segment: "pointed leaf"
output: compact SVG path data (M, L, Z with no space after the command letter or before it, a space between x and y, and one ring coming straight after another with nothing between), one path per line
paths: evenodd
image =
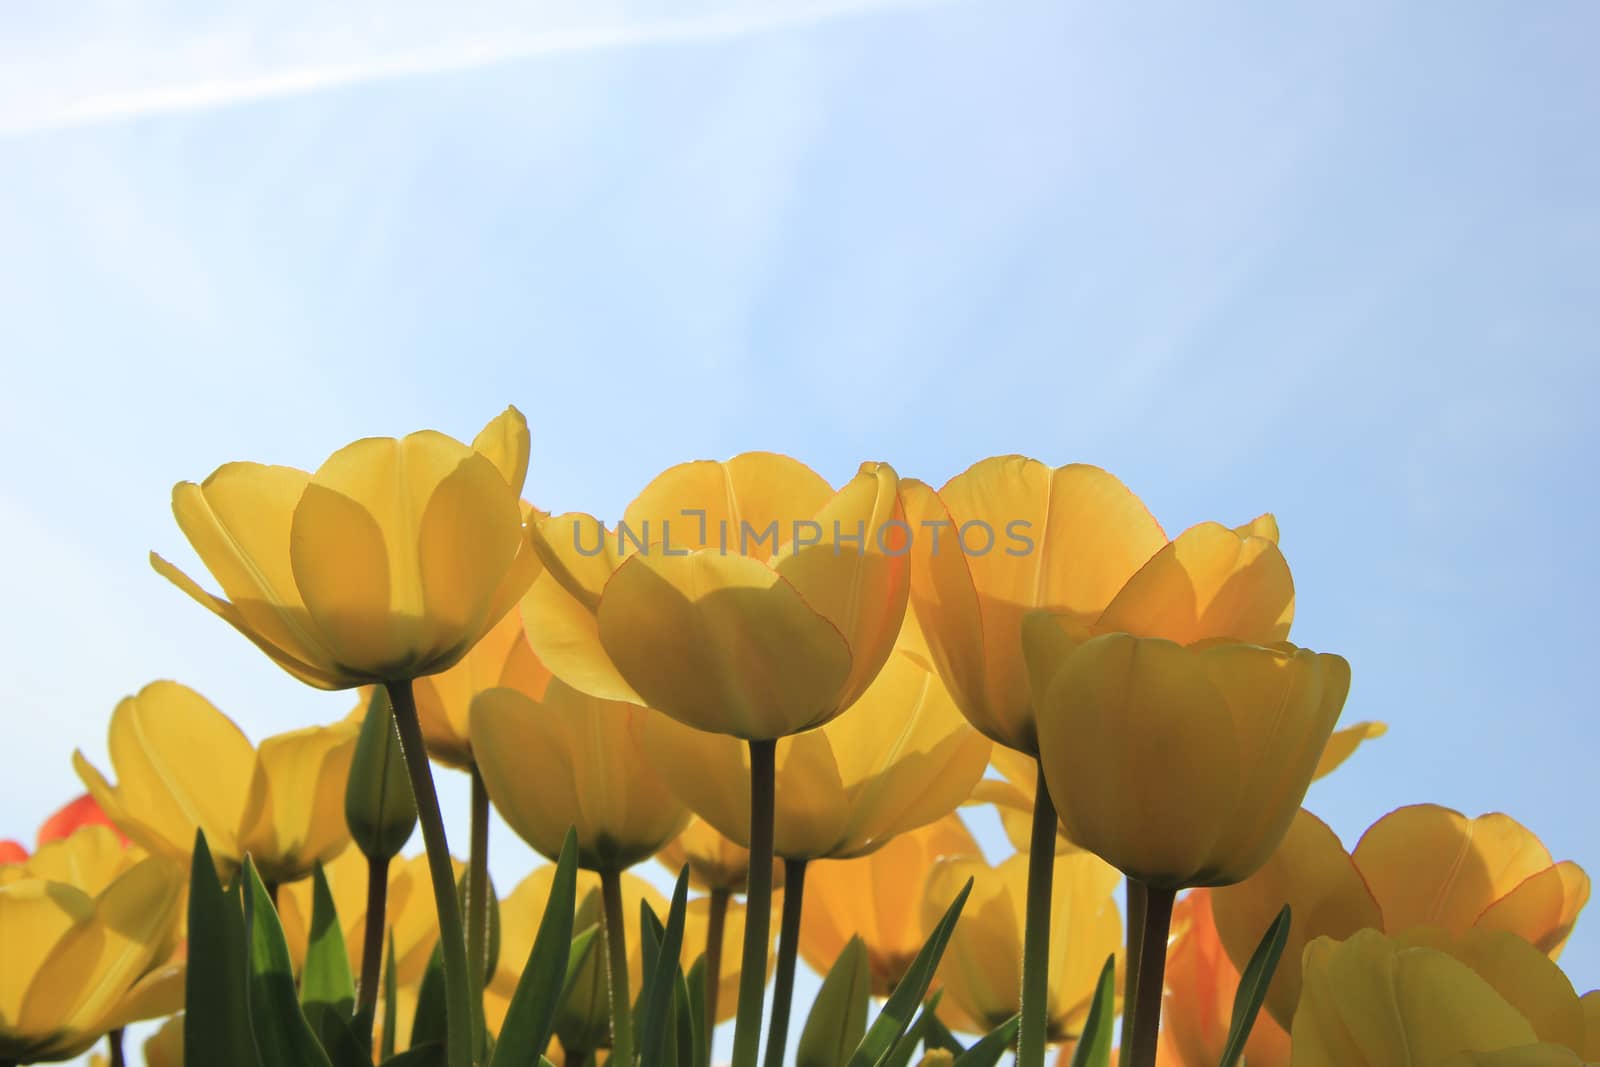
M918 1044L924 1040L931 1019L935 1017L938 1004L944 992L940 989L932 995L912 1023L883 1059L879 1061L879 1067L908 1067Z
M301 1000L303 1004L321 1003L336 1007L345 1015L351 1013L355 1000L355 988L342 929L339 924L335 904L320 861L313 870L313 904L310 936L301 976Z
M436 1042L442 1045L446 1043L446 1010L447 998L444 978L441 947L436 945L431 955L420 984L410 1043L415 1046Z
M329 1060L300 1010L289 953L273 903L252 862L247 855L244 867L245 918L250 940L249 973L249 1001L251 1028L263 1067L332 1067Z
M689 1022L691 1026L692 1048L691 1064L696 1067L706 1063L709 1036L707 1032L706 971L705 958L703 952L695 961L686 977L686 991L688 999Z
M383 983L384 1006L380 1057L381 1061L387 1061L395 1055L397 1040L397 1009L398 987L396 968L396 954L394 937L392 929L388 933Z
M1114 1033L1115 997L1115 953L1106 959L1099 978L1096 993L1069 1067L1109 1067Z
M383 1061L381 1067L446 1067L447 1059L445 1047L441 1043L430 1042L423 1045L413 1047L407 1051Z
M191 869L188 926L190 948L185 983L184 1053L186 1063L221 1063L258 1067L259 1061L249 1028L247 941L239 889L223 891L203 832L197 831Z
M1286 944L1292 916L1289 905L1285 904L1263 936L1241 976L1235 996L1228 1038L1219 1067L1235 1067L1243 1053L1248 1038Z
M973 884L970 877L933 931L907 971L905 977L890 996L848 1062L848 1067L875 1067L889 1051L910 1023L914 1009L922 1002Z
M799 1041L796 1057L796 1067L844 1067L865 1033L870 1000L870 973L865 945L859 937L852 937L831 967L814 1000Z
M966 1050L939 1017L935 1015L928 1020L926 1035L927 1046L930 1050L939 1049L950 1052L958 1057Z
M568 974L573 945L573 929L576 901L577 845L575 832L569 829L563 844L545 910L528 959L515 990L490 1063L492 1067L519 1067L533 1061L548 1045L555 1016Z
M1015 1044L1020 1025L1020 1015L1015 1015L986 1035L964 1052L957 1055L953 1067L994 1067Z
M638 1045L642 1064L654 1064L669 1057L669 1016L674 1001L686 917L688 882L688 874L686 866L679 874L674 890L666 925L657 947L653 970L645 970L645 990L640 996L644 1005Z
M330 1004L314 1001L301 1005L307 1021L319 1043L327 1054L334 1067L369 1067L372 1061L370 1044L360 1036L346 1010Z

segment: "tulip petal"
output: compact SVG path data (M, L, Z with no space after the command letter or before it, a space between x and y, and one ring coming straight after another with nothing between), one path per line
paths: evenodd
M26 862L28 876L72 885L92 895L100 892L118 876L138 861L140 852L126 848L115 829L102 825L89 825L67 837L46 843Z
M73 886L32 878L24 879L0 885L0 927L6 947L6 965L0 968L0 1020L17 1020L34 978L46 964L59 943L75 929L92 921L94 907L92 897Z
M295 882L309 875L317 862L330 860L348 846L350 838L345 819L345 792L359 731L352 722L329 727L311 727L267 738L257 751L239 829L239 848L251 854L264 879L276 883Z
M767 566L746 557L702 552L687 556L636 553L620 566L606 587L598 615L601 641L621 674L646 703L691 726L751 739L782 737L818 724L840 711L839 700L851 672L851 653L839 631L809 606L793 587Z
M1384 736L1389 728L1382 722L1364 721L1335 731L1326 745L1313 775L1313 781L1325 777L1347 760L1364 741Z
M504 680L513 650L520 646L519 662L536 665L539 661L529 652L520 611L513 608L494 625L456 665L440 673L416 679L413 685L414 698L429 754L434 760L459 768L471 767L472 755L468 738L470 705L474 696L485 690L510 683Z
M1564 861L1532 875L1485 909L1475 922L1478 928L1506 930L1519 935L1553 959L1557 959L1581 911L1590 898L1590 880L1581 867L1570 861Z
M513 491L520 496L523 490L529 463L530 439L526 418L515 406L510 406L487 424L472 441L472 448L489 459Z
M1233 528L1233 532L1242 538L1255 536L1270 541L1276 544L1280 539L1278 522L1272 513L1264 513L1249 522Z
M1469 928L1492 903L1509 893L1528 878L1551 866L1551 855L1537 837L1508 816L1496 813L1470 819L1452 809L1430 804L1403 807L1385 816L1365 832L1352 856L1383 912L1385 929L1399 931L1415 926L1438 926L1457 933Z
M1237 884L1211 890L1212 911L1217 933L1236 970L1245 968L1260 938L1286 903L1291 907L1291 925L1285 949L1263 1006L1285 1028L1290 1027L1301 992L1301 972L1297 964L1307 943L1320 936L1343 939L1364 928L1382 928L1383 917L1359 871L1333 831L1317 817L1301 809L1273 855L1254 875Z
M1170 642L1115 634L1085 642L1054 681L1038 711L1041 765L1068 837L1149 885L1175 887L1204 883L1213 873L1214 843L1237 809L1241 775L1240 742L1227 701L1213 684L1200 657Z
M651 481L625 510L623 522L631 536L645 545L663 545L672 552L716 547L719 552L745 555L765 561L794 535L795 523L810 520L834 494L826 480L798 460L776 453L748 452L726 461L694 461L671 467Z
M1288 566L1274 541L1259 537L1243 536L1213 522L1191 527L1149 559L1116 595L1094 626L1097 632L1120 632L1159 637L1185 644L1218 637L1262 645L1286 640L1293 616L1294 586Z

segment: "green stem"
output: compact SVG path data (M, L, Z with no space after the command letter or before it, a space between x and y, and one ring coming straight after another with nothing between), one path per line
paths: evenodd
M783 910L781 918L772 1013L768 1035L768 1045L765 1060L766 1067L782 1067L786 1044L797 959L797 949L802 915L804 878L807 864L806 859L786 859L784 863L785 878Z
M1127 911L1127 924L1123 1005L1119 1047L1119 1064L1128 1064L1132 1052L1132 1041L1145 921L1147 910L1147 891L1144 883L1131 879L1126 879Z
M107 1037L110 1067L125 1067L124 1038L124 1032L121 1027L108 1032Z
M386 683L416 804L426 852L438 918L446 994L446 1037L447 1067L472 1067L474 1036L480 1028L472 1002L469 969L453 865L410 680Z
M389 857L380 855L367 858L367 906L364 921L363 945L356 1017L365 1020L366 1032L363 1036L370 1042L380 988L386 918Z
M488 971L488 900L489 799L483 779L475 765L471 768L471 811L468 880L467 942L469 959L475 981L474 990L478 996L491 977Z
M725 888L717 888L710 893L705 955L706 1046L703 1067L710 1067L712 1039L718 1018L724 934L731 891Z
M620 871L608 870L600 872L604 917L601 931L607 954L611 1015L611 1054L609 1062L620 1067L631 1067L633 1056L633 1040L625 922Z
M758 1060L770 930L775 807L775 740L750 740L749 745L751 765L751 807L749 872L739 996L731 1067L756 1067Z
M1047 1034L1049 949L1053 871L1056 853L1057 817L1041 765L1038 770L1030 839L1021 984L1021 1018L1018 1039L1017 1067L1043 1067Z
M1175 892L1171 889L1145 887L1146 905L1140 952L1139 973L1134 1012L1135 1020L1132 1039L1131 1067L1154 1067L1156 1061L1166 952Z

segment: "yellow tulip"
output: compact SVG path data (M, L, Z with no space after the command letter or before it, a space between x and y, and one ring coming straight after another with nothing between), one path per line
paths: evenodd
M954 1028L984 1034L1007 1020L1020 1009L1020 962L1022 955L1028 856L1018 854L991 868L982 859L953 857L940 860L929 870L921 905L923 933L930 933L969 877L974 885L938 969L938 980L946 991L941 1012ZM1055 857L1048 958L1049 983L1046 1010L1046 1038L1053 1043L1075 1037L1082 1029L1106 958L1116 953L1121 963L1122 921L1112 894L1120 879L1115 870L1091 854L1077 853Z
M555 871L553 864L536 868L501 903L501 949L498 966L485 994L485 1015L494 1030L502 1024L547 905ZM573 980L571 992L558 1009L554 1030L567 1052L590 1051L609 1047L610 1022L605 952L597 935L583 966ZM643 879L625 872L621 877L623 909L631 924L640 913L640 903L648 903L664 921L668 903ZM601 923L602 906L599 877L591 871L578 872L578 902L574 930L579 931ZM629 1001L636 999L642 984L642 950L637 937L628 940Z
M470 711L473 698L490 688L507 687L531 693L542 691L549 674L533 654L524 633L521 612L514 606L456 665L440 673L415 680L413 688L419 718L430 756L445 765L465 770L475 766L470 739Z
M948 814L968 796L986 766L990 744L967 725L926 660L903 648L896 653L869 690L850 710L815 730L780 739L776 747L775 855L791 860L853 857L871 852L895 836ZM749 757L744 745L729 736L698 731L663 716L645 715L637 721L643 748L673 792L707 823L741 846L749 843L750 801Z
M146 1067L184 1067L184 1020L181 1014L167 1019L155 1033L144 1042L143 1049Z
M252 463L229 463L199 484L181 482L173 491L173 512L187 539L229 599L217 598L158 555L150 556L156 570L242 633L290 674L324 690L404 680L447 670L512 609L540 567L524 533L520 493L527 466L528 434L521 412L511 407L487 426L470 447L435 431L360 440L334 453L315 473Z
M692 816L679 835L660 849L655 857L674 877L686 864L690 870L690 886L710 892L743 893L749 874L749 850L731 840L700 818ZM773 874L775 888L782 886L782 864L775 862Z
M822 725L856 701L886 662L902 624L910 578L896 472L886 464L868 464L838 492L798 460L767 453L746 453L728 461L679 464L657 477L632 503L614 532L588 515L562 515L533 524L533 539L546 567L523 601L523 620L537 656L564 682L596 697L653 707L692 727L752 740L771 740Z
M384 948L393 937L397 983L402 986L414 986L420 983L437 940L436 915L425 855L392 860L387 871ZM324 867L353 971L360 971L367 904L367 860L358 850L350 847ZM281 889L277 905L292 961L297 968L303 964L308 941L312 911L312 884L306 879ZM465 865L456 863L458 876Z
M873 995L887 997L900 982L927 938L922 925L922 902L929 869L935 861L948 857L981 859L982 852L959 816L952 813L933 823L900 835L867 856L848 860L824 860L811 865L806 874L806 896L798 948L800 957L817 973L826 975L852 936L859 936L865 945Z
M1538 838L1506 815L1492 814L1473 819L1435 804L1398 808L1367 830L1353 854L1346 852L1335 833L1311 813L1301 810L1272 858L1252 878L1214 893L1213 903L1220 939L1235 964L1243 966L1268 924L1286 902L1291 906L1291 927L1284 957L1270 987L1265 1007L1287 1027L1300 997L1300 969L1294 965L1305 945L1317 937L1347 938L1364 927L1399 935L1418 927L1438 927L1457 935L1475 928L1513 932L1552 958L1558 955L1590 893L1589 878L1572 862L1556 863Z
M0 1059L28 1063L69 1059L88 1050L104 1033L138 1020L169 1014L180 1005L182 985L158 966L172 953L182 912L185 880L182 867L152 856L121 873L95 894L70 884L29 877L0 884L0 944L4 944L4 966L0 968Z
M1214 924L1211 901L1215 891L1197 888L1178 901L1173 911L1172 938L1168 946L1157 1067L1215 1067L1221 1060L1231 1025L1234 999L1241 975L1222 947ZM1244 1055L1251 1067L1289 1067L1290 1036L1270 1015L1260 1014L1254 1022Z
M1293 1061L1296 1067L1440 1067L1474 1064L1517 1067L1545 1064L1579 1064L1586 1037L1584 1009L1556 965L1522 939L1503 931L1474 930L1460 936L1419 927L1403 938L1391 938L1375 930L1360 930L1344 941L1320 936L1306 947L1303 960L1304 988L1292 1025Z
M71 885L92 896L101 892L118 877L145 859L147 855L143 849L124 845L115 830L102 825L86 825L65 837L48 842L30 857L16 864L0 867L0 884L31 878Z
M680 833L688 819L688 810L673 797L640 747L633 728L643 717L659 717L644 707L590 697L547 675L542 691L527 693L507 688L488 689L473 700L471 719L472 746L490 799L514 831L548 859L558 859L568 827L576 827L580 866L597 871L621 871L650 856Z
M1348 690L1349 671L1344 659L1282 644L1270 647L1233 643L1206 643L1188 648L1166 640L1109 634L1081 644L1056 675L1042 701L1040 715L1041 765L1068 836L1148 886L1166 889L1238 882L1265 863L1287 830L1322 756Z
M936 494L925 484L908 480L901 485L907 520L915 530L911 603L930 644L933 659L966 717L994 742L1031 754L1037 751L1033 704L1022 647L1021 622L1030 610L1062 612L1086 625L1096 619L1122 587L1167 540L1145 506L1119 481L1099 468L1078 464L1053 469L1020 455L984 459L950 481Z
M252 856L265 882L286 883L308 876L317 861L335 857L350 842L344 819L344 791L359 725L352 722L298 730L268 738L255 750L236 725L196 692L174 682L156 682L116 706L109 731L109 753L119 780L115 787L79 752L74 754L74 768L95 799L123 833L149 851L188 864L197 828L205 831L210 849L225 879L236 873L246 852Z

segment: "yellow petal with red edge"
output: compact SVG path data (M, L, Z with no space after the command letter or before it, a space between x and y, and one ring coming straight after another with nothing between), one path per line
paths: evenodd
M330 860L348 846L350 839L344 816L345 793L359 729L358 723L348 721L329 727L311 727L271 737L263 741L257 753L239 831L240 850L251 854L264 880L277 883L294 882L309 875L317 862Z
M1215 843L1235 811L1241 774L1240 745L1228 703L1213 683L1201 656L1169 642L1117 634L1095 638L1081 646L1052 684L1038 712L1041 765L1068 837L1149 885L1175 888L1204 882L1213 872Z
M1211 878L1215 885L1241 881L1265 863L1295 817L1349 690L1349 666L1342 658L1285 645L1270 648L1234 643L1217 643L1197 652L1216 690L1224 696L1233 719L1241 775L1238 806L1217 843Z
M1093 626L1097 632L1125 632L1137 635L1163 637L1185 645L1214 637L1267 645L1287 639L1293 615L1294 587L1288 566L1274 541L1252 536L1244 537L1213 522L1191 527L1149 559L1124 586Z
M113 788L83 760L76 765L95 800L130 838L152 852L186 862L192 854L195 829L204 829L210 849L221 863L239 859L237 833L254 757L253 748L236 725L195 691L172 681L158 681L120 702L113 713L108 738L109 755L119 780Z
M492 621L486 618L502 582L518 555L523 538L518 497L488 459L447 436L426 430L400 440L369 437L338 450L314 474L295 510L290 540L291 564L306 605L339 664L376 682L437 672L453 664Z
M1364 928L1382 928L1383 916L1352 860L1332 830L1317 817L1301 809L1274 854L1260 870L1239 884L1211 890L1212 911L1219 939L1237 970L1244 969L1263 935L1285 903L1291 907L1291 924L1282 960L1269 987L1264 1007L1284 1028L1290 1026L1301 991L1301 973L1297 963L1306 945L1317 937L1345 938Z
M1336 769L1351 756L1363 742L1380 737L1387 733L1388 727L1383 722L1365 721L1334 731L1324 749L1313 776L1314 780L1324 777Z
M529 462L530 439L526 418L515 406L508 406L506 410L486 424L472 442L473 449L490 460L513 491L520 495L523 490Z
M54 1027L99 1035L95 1023L109 1015L136 980L158 962L157 953L169 947L171 933L179 922L184 882L182 868L153 856L123 874L95 899L93 918L79 923L57 943L44 965L37 971L15 1020L21 1032L48 1033Z
M1570 861L1564 861L1532 875L1486 908L1473 925L1480 928L1507 930L1525 939L1553 959L1557 959L1581 911L1590 898L1590 880L1581 867Z
M767 566L747 557L702 552L687 556L635 554L622 564L609 582L598 613L601 642L620 673L647 704L693 727L749 739L775 739L818 725L837 713L851 670L851 651L837 629L808 605L795 589Z
M1383 912L1386 930L1399 931L1415 926L1432 925L1459 932L1471 926L1490 905L1513 890L1527 878L1551 866L1551 855L1537 837L1510 817L1497 813L1471 819L1449 808L1430 804L1403 807L1383 817L1365 832L1352 855Z
M713 548L721 552L765 560L792 537L795 523L810 520L834 494L827 481L800 461L776 453L748 452L726 461L694 461L671 467L651 481L625 510L623 521L632 537L647 546L665 543L670 550Z
M1462 1051L1490 1051L1534 1043L1535 1036L1527 1021L1471 969L1445 953L1426 948L1403 948L1374 930L1362 930L1343 942L1321 937L1306 947L1304 958L1305 989L1292 1026L1294 1067L1387 1067L1410 1064L1429 1065Z
M172 510L181 529L234 606L238 628L277 648L295 662L326 667L328 653L321 634L310 620L292 568L290 548L292 517L311 476L295 468L238 462L221 466L201 484L185 482L173 487Z
M965 801L983 775L992 745L962 717L929 663L918 654L898 650L864 696L854 706L824 727L840 780L849 797L849 822L844 837L832 852L837 856L868 851L896 834L927 824L949 813Z
M1540 1041L1557 1043L1570 1048L1581 1048L1586 1040L1584 1011L1571 984L1560 968L1543 953L1521 938L1506 931L1470 929L1456 935L1435 927L1416 927L1394 937L1397 943L1404 946L1423 946L1445 952L1470 967L1528 1021Z
M529 536L544 566L520 602L523 622L531 649L550 671L581 691L600 698L646 704L622 676L601 643L598 616L601 595L621 559L615 536L589 515L569 514L549 518L530 525Z
M901 628L909 596L911 532L898 496L898 476L887 463L869 463L813 516L821 531L819 543L808 545L799 537L787 539L770 560L775 570L793 585L811 608L834 625L845 640L852 657L851 672L838 707L851 705L870 685L893 650Z
M991 706L986 689L984 624L969 565L960 547L947 507L931 488L918 480L900 479L899 490L907 522L912 530L909 611L934 663L964 715L988 736L999 741L1010 734L1009 724L1001 722Z
M984 633L986 708L975 724L1000 742L1030 752L1036 747L1026 669L1020 645L1021 617L1033 609L1048 609L1068 615L1085 627L1099 616L1125 582L1165 543L1165 536L1142 503L1118 479L1098 468L1077 463L1055 469L1014 454L983 460L949 481L938 494L948 509L976 590Z

